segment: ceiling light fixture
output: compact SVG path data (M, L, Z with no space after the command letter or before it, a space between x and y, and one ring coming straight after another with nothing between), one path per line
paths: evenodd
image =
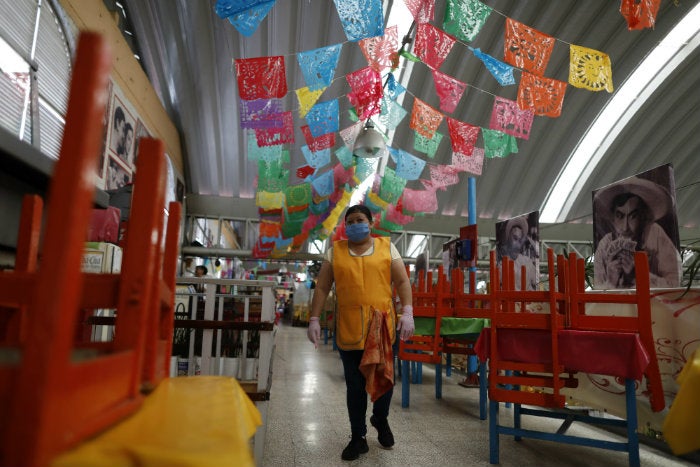
M382 134L375 129L371 121L367 120L364 127L355 140L353 148L353 155L362 158L372 158L379 157L386 149L386 143Z

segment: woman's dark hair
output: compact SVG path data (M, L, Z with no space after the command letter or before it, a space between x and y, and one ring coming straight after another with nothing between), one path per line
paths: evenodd
M363 205L354 205L347 209L346 213L345 214L345 220L347 220L347 218L350 214L357 213L361 213L365 215L370 223L372 222L372 215L370 209Z

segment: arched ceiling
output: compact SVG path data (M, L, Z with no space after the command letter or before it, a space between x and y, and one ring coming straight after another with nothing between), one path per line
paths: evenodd
M139 42L144 67L182 136L189 197L199 209L223 210L226 205L245 216L256 213L253 198L258 165L247 161L245 135L239 126L238 93L233 67L233 59L278 55L286 55L288 94L284 101L287 111L299 107L293 90L306 86L293 54L347 41L332 0L278 0L252 37L244 37L226 20L220 19L214 12L215 1L126 0ZM592 240L591 190L669 162L675 167L677 206L682 244L689 244L699 237L700 205L697 201L700 189L700 50L696 49L675 67L604 152L603 157L582 183L579 195L573 198L564 223L541 224L542 239ZM630 31L619 11L620 1L600 0L486 0L499 14L492 14L471 46L502 60L505 15L558 39L545 75L567 82L570 43L606 52L611 58L615 87L617 92L637 66L698 1L662 1L654 29ZM480 235L493 236L496 221L540 209L568 158L613 94L568 87L560 118L535 117L529 141L518 140L519 152L502 159L486 159L482 175L476 178L477 215ZM501 87L463 43L457 43L439 70L470 85L451 117L476 125L488 127L494 95L516 100L518 86ZM467 222L467 174L461 173L459 183L438 194L439 211L407 225L405 229L452 233ZM417 62L409 79L400 81L411 93L437 109L439 104L429 67ZM335 77L339 77L368 65L356 43L344 43ZM340 128L349 127L347 93L349 89L344 79L336 79L321 100L340 97ZM290 147L292 184L298 183L294 168L305 164L300 147L304 140L295 114L296 144ZM406 120L398 127L391 145L413 153L413 133ZM451 159L450 143L443 140L433 162L447 164ZM441 27L446 0L436 0L434 25ZM384 0L385 22L393 8L405 8L402 0ZM410 112L413 97L409 96L402 105ZM409 182L408 187L419 188L418 182ZM447 135L445 122L438 131Z

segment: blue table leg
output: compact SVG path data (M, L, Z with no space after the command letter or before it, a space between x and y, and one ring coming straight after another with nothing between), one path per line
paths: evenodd
M517 430L521 430L522 424L521 408L521 404L515 402L514 407L514 411L513 415L514 421L514 429ZM522 437L516 434L513 438L517 441L521 441Z
M442 364L438 362L435 366L435 395L436 399L441 399L442 395Z
M323 330L324 336L324 344L328 344L329 335L328 330L327 328Z
M410 367L413 362L406 360L402 360L401 364L403 368L401 376L402 386L402 408L406 408L409 407L410 391L410 385L409 381L410 377Z
M478 366L479 372L479 397L480 419L485 421L486 417L487 393L487 368L485 362L480 362Z
M628 448L629 458L629 467L640 467L639 446L639 441L637 431L637 426L638 422L637 417L636 396L635 389L635 381L632 379L626 379L625 388L626 386L626 401L627 423Z
M422 378L423 374L422 369L422 362L417 362L417 384L422 384Z
M489 462L492 464L499 464L499 445L498 422L498 415L499 403L493 400L489 402Z
M451 368L452 354L448 353L447 355L446 353L446 363L445 374L447 377L451 377Z

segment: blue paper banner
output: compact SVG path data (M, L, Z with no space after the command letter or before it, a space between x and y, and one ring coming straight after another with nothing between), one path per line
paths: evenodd
M334 45L297 53L297 59L306 84L310 91L318 90L330 86L337 66L342 46L341 44Z

